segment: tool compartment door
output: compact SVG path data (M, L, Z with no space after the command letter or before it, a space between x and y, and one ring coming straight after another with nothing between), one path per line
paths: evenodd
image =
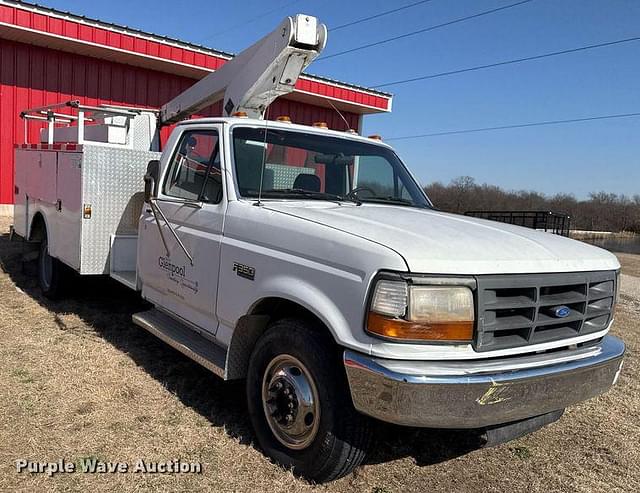
M55 204L57 200L56 182L57 166L57 153L54 151L31 151L31 156L29 161L27 178L28 192L30 199L36 199L49 204Z
M14 215L14 223L16 231L19 235L26 238L28 233L29 225L29 217L27 205L28 189L28 176L31 169L31 157L32 151L24 149L17 148L15 152L15 176Z
M58 230L64 234L59 234L53 247L52 255L61 260L68 265L76 269L80 269L80 253L82 210L82 168L83 154L79 152L62 152L58 153L57 192L57 198L60 202L60 208L57 214Z

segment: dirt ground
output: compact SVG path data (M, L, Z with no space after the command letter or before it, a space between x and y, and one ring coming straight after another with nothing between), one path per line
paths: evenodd
M622 267L622 273L636 277L640 277L640 255L636 254L620 253L615 253Z
M569 409L561 420L536 433L495 448L479 449L468 432L421 430L380 426L378 443L367 463L351 476L324 486L312 486L273 464L255 448L247 417L242 385L223 382L131 323L131 314L144 308L144 304L128 291L105 279L82 280L68 301L54 303L42 298L32 279L21 271L20 244L8 242L8 220L0 220L0 491L286 491L363 491L367 492L454 491L636 491L640 482L640 297L623 294L613 331L626 341L628 349L624 369L617 385L608 394ZM63 459L74 464L88 458L133 463L139 458L151 461L181 460L202 462L201 474L92 474L80 473L48 475L16 472L15 460L52 461ZM640 259L627 256L621 257L625 274L639 276Z

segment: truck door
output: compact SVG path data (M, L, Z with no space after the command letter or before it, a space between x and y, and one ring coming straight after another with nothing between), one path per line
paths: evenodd
M157 205L167 219L168 224L159 216L160 230L150 207L145 205L140 227L140 237L138 243L138 272L143 284L142 295L158 306L213 334L217 331L218 321L215 315L220 248L226 204L221 169L221 127L217 125L208 125L203 128L189 127L171 138L161 168L163 172L158 185L158 196ZM170 226L183 244L184 250L169 228Z

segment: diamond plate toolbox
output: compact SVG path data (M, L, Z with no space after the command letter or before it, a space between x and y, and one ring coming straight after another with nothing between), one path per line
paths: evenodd
M91 206L91 218L82 219L81 240L81 274L109 274L109 262L110 236L117 234L137 234L137 226L144 202L143 196L144 184L143 178L149 161L161 157L159 152L130 149L121 149L97 145L85 144L83 152L82 179L83 204Z

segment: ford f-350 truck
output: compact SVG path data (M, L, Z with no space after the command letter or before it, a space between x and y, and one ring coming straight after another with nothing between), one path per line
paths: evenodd
M39 245L38 277L44 294L60 297L70 270L83 274L107 274L135 290L154 307L133 317L133 321L226 380L245 379L249 415L260 447L277 462L310 479L325 482L349 473L364 459L376 419L405 426L502 430L507 438L556 420L565 408L603 393L615 383L622 366L624 342L609 334L617 298L619 262L607 251L556 235L437 211L390 145L352 133L262 119L268 103L291 88L299 73L323 48L327 31L312 16L289 17L271 34L164 107L160 114L129 108L83 106L77 102L36 110L56 122L67 119L69 126L43 128L43 143L17 146L15 231L31 244ZM227 117L179 121L160 155L150 129L156 122L171 123L223 97ZM55 113L62 106L79 111L77 118Z

